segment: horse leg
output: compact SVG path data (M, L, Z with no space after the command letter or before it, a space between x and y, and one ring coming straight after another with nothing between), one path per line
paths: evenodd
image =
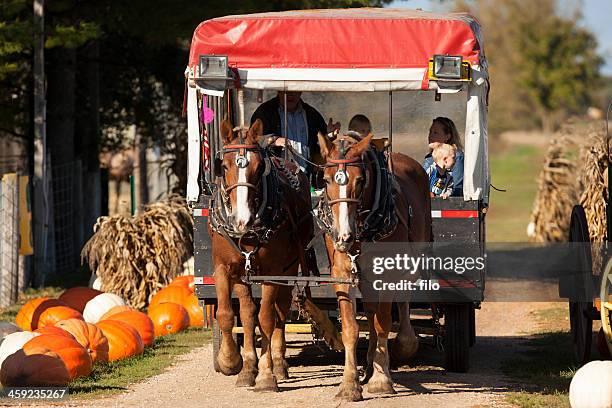
M398 364L404 364L417 352L419 345L419 341L411 324L410 317L410 307L409 302L398 303L400 323L399 331L395 339L391 341L390 355L394 362Z
M374 315L374 326L377 336L373 362L373 373L366 386L369 393L382 394L392 394L396 393L393 387L393 382L390 375L389 368L389 359L387 343L389 334L391 327L391 302L382 302L378 304L377 312Z
M272 348L273 372L277 380L289 379L288 370L288 364L285 358L286 349L285 328L286 317L291 306L292 296L292 287L280 287L278 291L276 303L277 318L275 327L272 338Z
M349 285L344 284L335 286L338 299L342 323L342 340L344 345L345 355L345 364L342 383L341 383L336 397L345 401L358 401L362 400L362 388L359 382L359 376L357 368L357 361L356 352L359 329L356 319L354 307L354 299L349 292Z
M261 357L259 361L259 371L256 378L255 391L264 392L277 392L278 388L276 379L272 371L273 365L271 347L271 342L277 319L275 306L276 296L278 289L277 285L269 284L262 284L262 296L260 304L259 319L259 325L262 337L261 342Z
M222 339L217 360L221 372L226 375L236 375L242 369L242 359L232 336L232 331L234 324L234 315L231 303L231 296L232 286L230 281L227 277L227 268L220 264L215 271L215 286L218 304L216 316L222 335Z
M242 323L244 334L243 361L242 369L238 375L236 382L236 387L250 387L255 385L255 380L258 371L257 366L257 356L255 342L255 336L256 316L257 308L253 299L251 289L248 285L241 283L237 283L234 287L240 302L240 318Z
M377 303L368 303L364 302L364 307L366 315L368 320L369 332L369 339L367 357L367 364L364 377L361 384L366 384L372 376L374 371L373 365L377 342L377 335L374 324L374 315L376 311Z

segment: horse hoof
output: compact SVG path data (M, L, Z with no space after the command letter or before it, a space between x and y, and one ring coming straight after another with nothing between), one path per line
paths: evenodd
M344 401L349 402L355 402L363 400L362 391L362 387L356 382L349 383L341 383L339 391L334 398Z
M361 383L362 383L362 385L366 385L373 375L374 371L373 365L371 364L369 364L366 368L364 377Z
M278 392L279 390L276 379L273 375L264 377L258 378L255 385L254 391L259 392Z
M240 372L240 373L237 378L236 383L236 387L252 387L256 384L255 380L256 376L256 371L255 373L251 372Z
M407 363L409 359L415 355L418 350L419 346L418 338L402 338L396 337L390 341L389 354L390 359L394 364L401 363Z
M243 362L242 358L239 354L237 358L231 359L222 358L222 354L219 354L217 360L218 366L221 373L227 376L231 376L236 375L242 370Z
M283 359L278 359L280 360L275 360L273 363L273 373L277 380L285 380L289 378L288 369L288 363Z
M390 379L386 378L382 378L380 379L370 379L366 386L366 391L371 394L397 394Z
M275 367L273 371L274 375L275 376L277 380L284 380L289 379L289 376L288 371L286 367L281 367L277 368Z

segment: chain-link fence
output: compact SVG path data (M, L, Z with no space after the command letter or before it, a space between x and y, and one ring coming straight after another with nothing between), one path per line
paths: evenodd
M0 181L0 290L0 307L6 307L17 301L20 271L20 265L23 269L23 262L20 263L19 246L19 177L14 173L3 175Z
M79 248L77 248L77 240L74 233L80 229L74 224L81 218L78 213L81 209L80 204L82 200L81 193L81 174L82 170L80 160L52 166L52 188L55 258L55 273L59 275L67 273L72 273L79 263Z

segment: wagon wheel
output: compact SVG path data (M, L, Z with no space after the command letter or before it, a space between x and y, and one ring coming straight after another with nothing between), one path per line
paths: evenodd
M471 334L470 312L471 304L464 304L444 305L444 325L445 333L444 337L445 365L446 370L452 372L467 372L469 368L469 353Z
M587 287L590 283L592 272L592 266L591 253L588 245L580 246L580 256L578 260L579 264L577 270L584 271L588 271L580 275L576 275L573 282L574 290L582 296L578 296L577 302L570 299L569 305L570 319L570 324L572 335L575 358L581 365L590 361L592 338L592 316L593 302L584 301ZM572 210L570 225L569 242L590 242L588 229L588 225L584 208L579 205L575 205Z
M601 301L601 318L602 326L605 336L607 347L612 355L612 259L610 259L607 264L602 278L600 295Z

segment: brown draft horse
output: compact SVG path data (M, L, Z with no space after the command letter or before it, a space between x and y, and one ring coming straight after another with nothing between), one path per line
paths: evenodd
M363 218L374 205L376 189L376 155L371 146L372 134L362 138L355 134L340 136L333 141L325 135L319 134L319 141L326 164L324 172L326 200L332 221L326 237L327 251L332 264L331 273L334 278L350 278L353 265L349 256L360 248L360 228L363 224ZM431 238L431 216L429 192L426 173L418 162L403 154L391 153L395 190L394 209L397 222L387 235L375 240L387 242L429 242ZM388 336L392 326L391 316L392 304L388 302L363 303L368 320L370 333L365 382L369 393L395 393L389 371ZM336 397L344 400L355 401L362 399L362 388L359 382L356 359L356 346L359 330L355 314L355 301L348 284L339 284L334 286L338 299L342 322L342 335L345 351L345 365L342 384ZM400 328L393 345L393 358L404 361L418 350L418 340L410 323L409 303L399 303L400 319Z
M223 336L217 360L217 368L225 375L238 375L236 385L246 387L255 385L255 391L278 391L277 379L286 379L288 375L285 353L286 349L284 330L286 317L291 305L293 287L263 282L259 314L252 296L251 284L245 275L272 276L297 276L299 264L305 269L304 249L312 237L314 228L311 210L311 199L307 177L291 164L269 156L267 150L260 146L263 128L262 122L258 119L245 134L237 130L225 119L220 126L223 139L223 162L216 161L217 175L221 181L210 217L209 231L212 241L215 286L218 304L216 318ZM240 306L239 312L244 331L244 347L242 357L232 336L234 317L231 301L232 291L238 297ZM258 363L255 344L255 327L258 321L261 333L261 356ZM333 326L327 319L328 328Z

